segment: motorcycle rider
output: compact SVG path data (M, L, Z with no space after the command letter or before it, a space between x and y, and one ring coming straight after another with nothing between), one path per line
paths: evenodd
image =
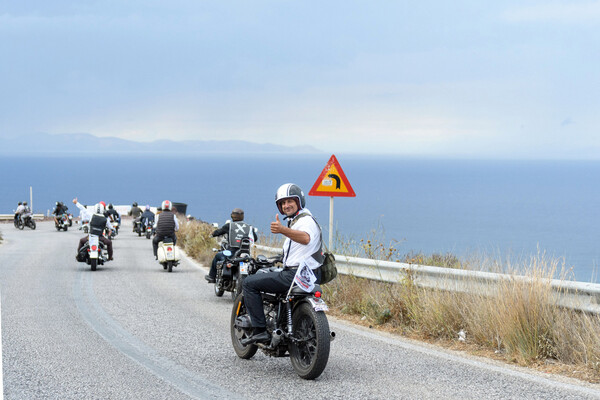
M114 208L112 203L109 203L108 208L106 211L104 215L108 218L110 219L111 223L119 223L119 225L121 221L121 217L120 215Z
M108 255L108 261L113 260L113 249L111 240L103 236L104 229L108 229L109 232L114 229L108 218L104 214L104 206L99 203L94 206L94 212L90 217L90 233L98 236L100 241L106 246ZM88 234L80 239L76 257L76 261L80 261L79 256L80 251L88 240ZM78 203L78 202L76 197L73 201L81 211L84 207Z
M18 202L18 206L16 210L15 209L14 219L14 223L16 226L17 222L24 210L24 207L22 202Z
M58 220L67 212L68 208L68 207L58 200L55 204L55 207L53 211L54 216L55 226L58 226Z
M146 204L144 212L141 215L141 222L144 227L151 226L154 224L155 218L155 214L150 210L150 206Z
M132 207L128 213L129 216L132 216L134 222L133 225L133 232L136 232L136 223L139 223L139 219L142 213L142 211L137 202L133 202Z
M314 258L321 250L321 233L320 228L311 213L305 206L305 197L300 187L290 182L279 187L276 193L276 204L279 211L287 220L287 226L282 225L277 214L276 219L270 226L271 232L275 234L281 234L286 237L283 247L283 261L284 269L278 272L274 271L249 275L243 282L244 301L251 319L253 330L252 336L242 341L242 344L246 345L258 342L265 342L270 340L270 336L266 329L266 325L261 292L276 293L282 293L289 290L299 266L307 265L317 278L316 284L320 282L320 269L321 263Z
M228 222L218 229L212 232L212 237L214 237L227 234L228 243L227 244L227 249L234 253L239 249L241 239L248 236L253 241L257 241L257 234L252 226L243 222L244 216L244 211L239 208L235 208L231 213L231 218L232 222ZM215 282L217 262L225 259L226 258L222 251L217 253L213 259L209 273L205 278L210 284ZM251 231L253 235L249 235Z
M179 223L175 214L172 210L172 203L168 200L162 201L162 212L156 217L156 221L154 226L155 230L155 236L152 242L153 244L153 252L156 260L157 259L158 243L164 240L165 237L169 237L173 238L173 244L176 244L176 237L175 232L179 230Z

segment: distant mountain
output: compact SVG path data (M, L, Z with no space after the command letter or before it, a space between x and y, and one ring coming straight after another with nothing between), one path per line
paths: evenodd
M94 153L116 154L121 153L168 153L179 154L202 153L321 153L318 149L311 146L284 146L267 143L256 143L247 141L233 140L218 141L214 140L205 141L197 140L176 141L168 140L159 140L151 142L139 142L112 137L99 137L89 134L57 134L38 133L15 138L6 138L0 137L0 154L28 154L37 155L46 154Z

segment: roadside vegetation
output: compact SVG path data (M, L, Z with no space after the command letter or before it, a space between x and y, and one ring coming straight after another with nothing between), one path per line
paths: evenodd
M427 255L420 253L400 254L398 242L383 243L379 238L371 237L363 240L344 241L337 238L334 253L359 257L462 269L503 271L513 276L528 276L529 280L511 279L498 286L490 285L484 296L419 288L410 274L405 274L398 283L389 283L342 275L324 287L324 297L331 309L330 314L367 326L427 342L548 372L559 373L592 382L600 382L600 316L559 308L557 298L552 298L551 280L557 275L565 277L560 260L549 258L542 254L517 262L483 260L479 257L468 262L460 260L452 254L437 254ZM206 224L191 222L182 224L179 237L181 245L188 254L206 265L212 260L217 243L210 235L214 228ZM273 247L281 246L280 237L261 237L258 243Z

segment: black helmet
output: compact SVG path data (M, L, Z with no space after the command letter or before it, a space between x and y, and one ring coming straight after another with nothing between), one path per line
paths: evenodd
M22 205L22 202L18 202L18 205Z
M132 206L135 207L139 206L138 205L138 203L137 202L133 202Z
M109 203L108 208L109 209L113 209L113 207L112 203Z
M231 215L231 219L234 221L243 221L244 217L244 212L243 210L239 208L235 208L234 210L233 208Z
M298 206L298 212L305 207L305 199L304 194L299 186L292 183L288 183L279 187L276 193L276 204L278 209L281 214L285 214L284 213L280 204L281 200L289 198L293 198L296 202Z

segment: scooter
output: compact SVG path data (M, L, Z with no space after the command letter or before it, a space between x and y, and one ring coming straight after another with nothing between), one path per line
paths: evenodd
M167 272L172 272L172 268L178 265L180 260L179 252L173 241L172 237L166 237L158 243L158 248L157 252L158 262L164 267L162 268L169 271Z

